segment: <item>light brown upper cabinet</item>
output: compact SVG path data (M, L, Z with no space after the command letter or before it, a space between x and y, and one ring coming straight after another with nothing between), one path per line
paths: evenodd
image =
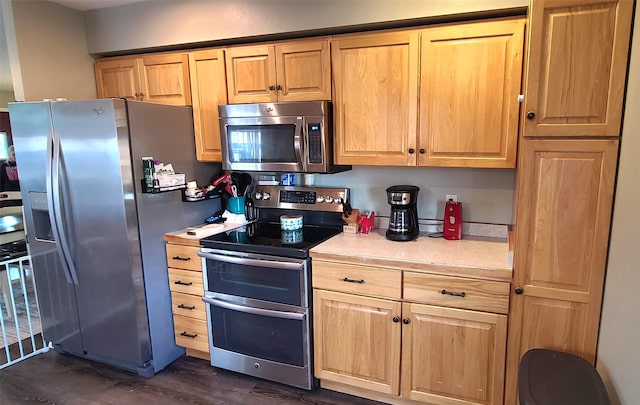
M624 93L633 4L631 0L600 0L586 1L564 0L534 0L530 9L529 51L528 74L525 95L525 136L617 136L620 131L622 104Z
M243 46L228 48L226 55L228 95L229 103L246 103L263 102L331 100L331 72L329 48L329 40L315 40L293 41L269 45Z
M340 36L332 41L332 57L334 88L334 118L335 122L334 151L336 164L358 165L411 166L416 164L415 150L416 146L418 77L419 55L419 34L415 31L401 31L390 33Z
M98 60L95 65L98 98L124 97L130 99L176 105L191 105L191 99L188 58L186 53L171 53L169 54L158 54L129 57L106 58Z
M227 94L224 52L221 48L209 50L196 51L189 53L189 60L191 84L191 90L193 102L194 127L195 133L196 154L199 161L222 161L218 105L227 103Z
M465 23L448 26L429 28L421 32L420 113L419 117L418 166L443 166L515 168L518 133L519 101L522 71L524 28L524 19Z
M140 60L137 58L109 58L96 61L95 68L97 92L98 98L125 98L135 100L139 100L141 91L140 68Z
M515 168L518 133L519 103L523 56L524 18L444 25L418 31L410 30L387 33L338 37L332 43L335 95L335 159L338 164L396 166L429 166Z

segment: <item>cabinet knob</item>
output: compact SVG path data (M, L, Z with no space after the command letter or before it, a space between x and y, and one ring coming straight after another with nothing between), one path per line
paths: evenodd
M415 149L413 148L411 148L408 150L409 154L413 154L415 153Z
M523 293L523 289L520 287L516 287L514 291L515 293L519 295Z
M398 323L400 320L401 319L397 316L394 316L392 319L394 323Z
M425 153L425 149L424 148L420 148L419 151L420 154L424 154Z
M531 120L535 118L535 113L533 111L529 111L528 113L527 111L526 117Z
M403 318L402 322L405 324L409 324L410 322L410 318L406 317L404 318Z
M276 90L281 91L282 90L282 86L281 85L277 85L276 88Z
M275 91L275 86L271 85L269 86L269 90L273 91L274 89Z

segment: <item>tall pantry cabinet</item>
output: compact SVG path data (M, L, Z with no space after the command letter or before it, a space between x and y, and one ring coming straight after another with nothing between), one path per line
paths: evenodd
M595 362L618 151L633 5L633 0L532 0L529 10L529 31L522 130L519 154L514 278L512 285L505 399L507 405L517 405L517 381L519 360L531 348L547 348L572 353Z

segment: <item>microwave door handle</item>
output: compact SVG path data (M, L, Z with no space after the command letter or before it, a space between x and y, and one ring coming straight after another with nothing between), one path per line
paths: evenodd
M298 116L296 120L295 128L294 141L294 148L297 159L297 171L305 171L307 163L305 152L305 146L303 136L303 117Z
M303 268L303 262L298 263L294 262L290 262L266 260L260 260L242 257L236 257L216 254L205 252L197 252L198 256L211 260L227 263L243 265L248 265L258 267L274 268L290 270L296 270L301 271Z
M304 313L300 313L280 311L251 307L235 304L220 300L206 297L202 297L202 301L209 304L223 308L256 315L267 316L277 318L297 320L302 320L306 317Z

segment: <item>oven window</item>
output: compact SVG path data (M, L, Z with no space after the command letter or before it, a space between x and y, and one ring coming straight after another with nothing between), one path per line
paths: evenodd
M232 163L259 163L264 162L287 163L296 163L297 161L294 146L295 124L279 124L277 125L231 125L227 126L227 138L228 142L229 158Z
M307 306L302 301L304 287L303 282L303 271L254 266L242 264L228 263L207 259L206 263L208 287L208 291L212 292L281 303L299 306Z
M304 366L305 355L304 350L304 338L305 320L293 320L241 312L209 305L213 332L213 346L233 352L286 364Z

